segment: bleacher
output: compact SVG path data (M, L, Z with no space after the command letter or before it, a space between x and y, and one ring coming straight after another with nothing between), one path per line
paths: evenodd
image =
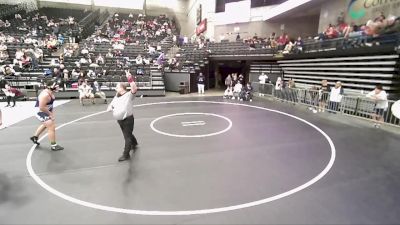
M315 85L320 85L321 80L327 80L329 85L333 85L337 81L341 81L346 90L358 93L374 89L376 84L382 84L384 89L389 93L398 93L399 89L399 76L398 72L399 58L399 54L373 54L375 55L363 56L335 57L321 58L282 60L277 62L284 72L284 80L293 79L298 86L309 87Z
M211 54L214 55L230 55L237 56L235 55L252 56L260 55L269 56L273 56L274 52L276 52L272 49L268 48L262 48L261 44L257 44L256 43L255 48L249 48L251 47L247 44L240 41L236 41L238 42L232 42L210 43L209 46L210 51L211 49Z

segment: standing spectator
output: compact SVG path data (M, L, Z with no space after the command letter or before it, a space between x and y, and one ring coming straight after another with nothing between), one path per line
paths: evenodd
M387 94L383 89L382 85L381 84L377 84L375 89L367 94L366 96L371 99L375 102L375 107L374 109L375 113L371 116L374 121L374 127L379 128L384 121L384 112L387 110L388 106Z
M284 83L281 77L278 77L275 85L275 97L282 99L283 99L283 95L282 91L284 87Z
M287 90L288 100L294 103L294 105L297 101L297 94L295 89L296 87L295 80L294 82L293 78L290 78L289 82L288 80L288 86Z
M338 112L340 102L341 102L344 93L341 82L339 81L337 81L334 87L331 89L329 103L329 109L331 109L335 114L337 110Z
M231 74L228 74L226 78L225 79L225 86L228 87L232 87L232 85L233 79Z
M322 80L322 84L320 88L318 93L319 101L319 107L318 111L320 112L324 112L326 107L326 103L328 99L328 96L330 91L330 87L328 85L328 81L326 80Z
M263 73L259 76L258 80L259 78L259 96L264 96L266 92L266 85L267 81L269 84L269 77L264 73Z
M197 78L198 93L199 95L204 94L205 78L202 73L199 73L198 77Z

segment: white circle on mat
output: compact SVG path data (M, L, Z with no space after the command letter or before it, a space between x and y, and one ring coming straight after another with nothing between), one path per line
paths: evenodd
M232 125L232 121L228 118L217 114L209 113L175 113L177 114L172 114L159 117L153 120L150 124L151 129L156 132L160 134L173 137L186 138L200 138L213 136L221 134L226 132L231 129ZM181 116L186 116L188 115L201 115L218 117L223 119L227 121L228 122L228 126L224 129L220 131L206 134L190 135L175 134L162 131L158 129L154 126L155 123L163 119L172 117Z
M172 101L170 102L160 102L137 105L134 107L139 107L155 105L175 104L196 103L232 105L254 108L273 112L290 117L305 123L318 131L328 141L331 151L330 160L324 169L315 177L303 184L294 188L279 194L255 201L230 206L215 208L193 210L171 211L144 210L120 208L93 203L78 199L63 193L57 190L46 183L36 174L32 167L32 155L37 145L32 146L27 156L26 163L27 169L31 177L41 186L46 190L58 197L76 204L87 207L112 212L141 215L160 216L180 216L195 215L217 213L230 211L252 207L274 201L294 194L310 186L320 180L329 172L333 165L336 157L336 150L333 142L329 136L317 126L299 117L280 111L257 106L226 102L204 101ZM55 129L59 129L63 127L79 121L85 119L105 113L107 111L103 111L86 116L61 125ZM43 139L48 135L44 135L39 141Z

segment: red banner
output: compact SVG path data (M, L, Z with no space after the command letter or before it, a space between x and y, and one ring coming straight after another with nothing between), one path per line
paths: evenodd
M207 19L203 19L205 20L202 20L200 24L196 27L196 34L199 35L207 30Z

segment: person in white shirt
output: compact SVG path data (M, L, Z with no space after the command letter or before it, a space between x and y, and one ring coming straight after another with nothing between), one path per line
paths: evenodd
M242 90L243 86L240 82L237 82L234 87L233 90L233 95L232 99L235 99L237 96L238 101L239 99L239 95Z
M266 85L265 85L267 82L269 78L268 77L265 73L263 73L259 76L258 80L259 78L259 96L264 96L266 91Z
M329 109L333 110L334 114L337 110L338 112L339 105L342 99L344 92L342 86L342 84L339 80L331 90L329 98ZM330 110L329 112L331 112Z
M87 81L84 81L81 86L80 86L78 90L79 92L79 97L81 105L84 106L83 98L84 99L91 99L93 105L94 103L95 105L94 98L94 94L92 93L92 89L87 83Z
M382 85L381 84L377 84L375 89L367 94L366 97L371 99L375 102L375 106L374 110L375 112L372 116L373 121L374 119L374 127L379 128L380 126L384 121L384 113L387 109L388 107L388 103L387 94L383 89Z
M133 134L134 125L133 104L136 93L138 89L134 81L133 76L129 76L128 80L131 91L127 90L127 84L122 82L118 83L116 87L116 95L112 101L108 106L107 111L112 111L114 117L117 121L122 131L124 137L125 143L124 150L122 156L118 160L119 162L131 159L130 158L130 152L131 150L135 151L137 147L138 143L136 138Z
M86 55L89 54L89 51L87 47L86 47L82 49L81 52L82 55Z
M140 54L136 57L136 61L135 59L137 65L142 65L143 64L143 60Z

